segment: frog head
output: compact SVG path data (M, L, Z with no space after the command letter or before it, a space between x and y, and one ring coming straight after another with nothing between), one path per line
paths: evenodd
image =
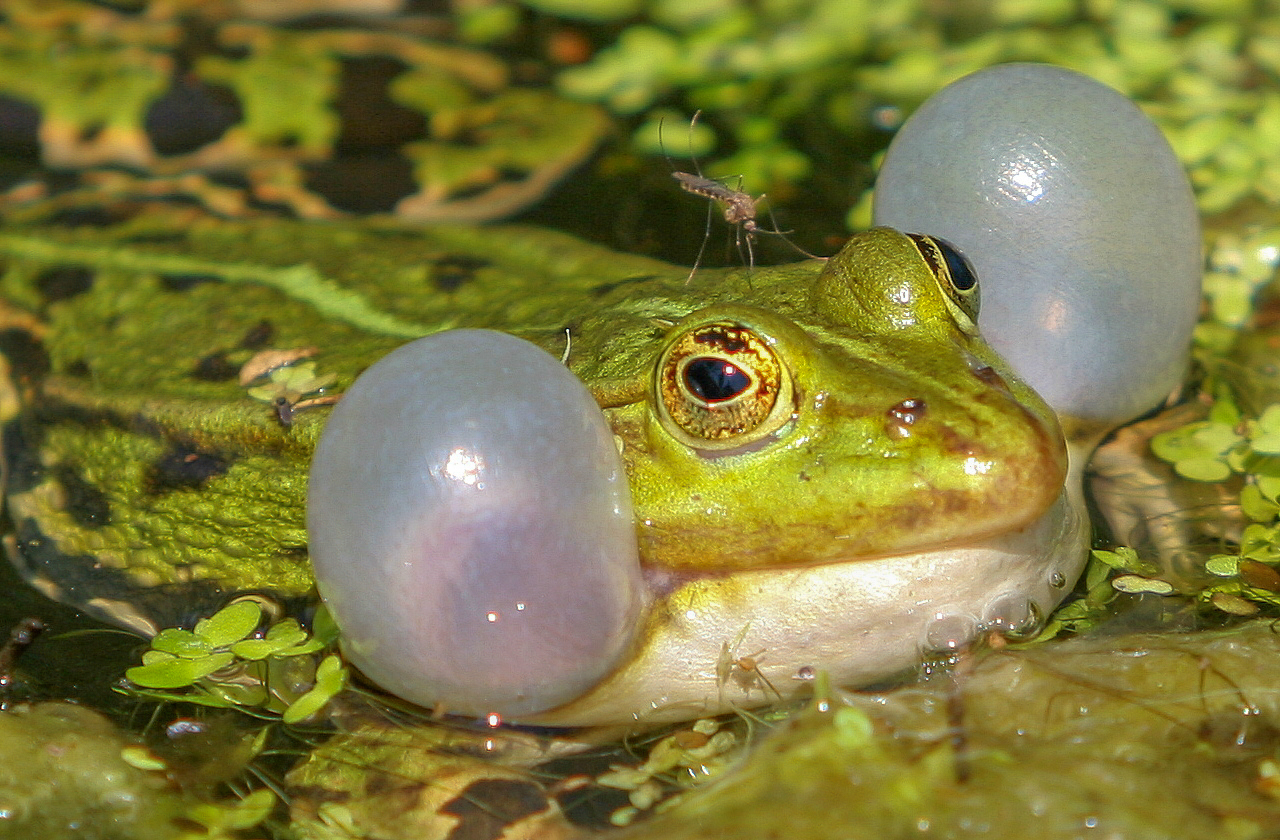
M609 421L622 442L645 562L654 567L703 573L804 565L911 551L1015 530L1037 519L1060 494L1066 455L1054 414L1033 392L1008 373L977 332L978 286L972 270L950 245L932 238L876 229L855 237L806 284L793 279L767 307L732 302L700 308L673 325L650 361L651 386L644 401L611 411Z

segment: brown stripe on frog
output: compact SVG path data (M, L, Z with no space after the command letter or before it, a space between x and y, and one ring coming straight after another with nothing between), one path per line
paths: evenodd
M448 840L499 840L507 835L507 828L533 815L547 811L552 804L543 788L534 782L509 779L491 778L473 782L455 798L442 805L439 812L457 817L460 821L446 836Z

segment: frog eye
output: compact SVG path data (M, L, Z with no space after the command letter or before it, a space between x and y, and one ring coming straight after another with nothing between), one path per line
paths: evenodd
M754 442L777 430L790 418L793 406L791 375L769 340L749 327L733 322L713 322L690 329L675 339L662 356L656 372L659 416L683 442L700 450L719 450L736 448Z
M955 246L940 238L910 232L908 235L932 271L943 292L954 317L965 332L974 332L979 310L979 286L976 272L967 258Z

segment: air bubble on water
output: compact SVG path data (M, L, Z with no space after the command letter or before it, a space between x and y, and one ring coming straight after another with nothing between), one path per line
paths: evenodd
M926 629L922 647L926 653L952 653L962 648L974 639L979 630L979 622L974 616L938 611Z
M1038 632L1043 623L1044 613L1035 601L1023 595L1008 593L996 598L989 604L985 612L984 629L996 632L1011 638L1024 638L1032 636Z

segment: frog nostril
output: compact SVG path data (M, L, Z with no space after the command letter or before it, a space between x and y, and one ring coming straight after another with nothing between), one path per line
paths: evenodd
M901 439L909 438L912 433L912 428L924 418L927 412L927 405L924 399L917 398L907 398L892 406L886 413L885 430L890 437Z

